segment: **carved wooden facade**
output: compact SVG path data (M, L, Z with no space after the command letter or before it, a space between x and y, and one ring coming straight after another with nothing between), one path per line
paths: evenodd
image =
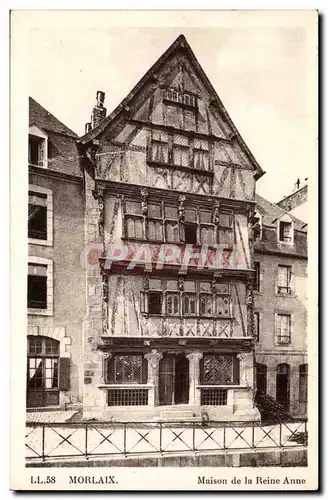
M102 254L98 265L101 297L98 307L90 303L85 336L99 352L112 352L120 374L125 365L121 358L128 355L129 373L136 373L134 352L149 360L148 377L144 390L149 390L148 399L141 398L137 406L154 407L163 404L186 402L193 406L225 406L221 413L223 419L253 419L258 417L252 403L253 312L252 283L254 276L252 247L256 181L263 173L243 141L185 39L182 35L145 75L129 95L101 124L80 139L81 163L85 178L87 222L94 216L97 222L92 230L87 226L88 242L99 243ZM103 365L86 391L94 400L100 414L108 412L108 408L133 404L125 392L128 383L121 374L115 389L104 378ZM220 371L212 368L219 363L234 371L217 381ZM209 380L213 382L213 399L204 388ZM112 403L115 399L111 390L121 390L118 406ZM234 393L224 393L227 379L234 387ZM100 312L102 328L96 329L92 327ZM95 281L97 270L87 272L90 283ZM151 364L155 355L160 360L155 367ZM134 383L143 384L142 379L137 377ZM87 413L96 413L89 405ZM99 393L106 395L101 403Z

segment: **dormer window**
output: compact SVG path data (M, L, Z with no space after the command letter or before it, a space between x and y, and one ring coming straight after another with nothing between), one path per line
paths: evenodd
M196 98L196 96L187 92L182 92L175 89L168 89L167 91L166 89L164 96L164 100L170 102L168 103L173 103L181 105L186 105L184 106L195 108L197 103Z
M48 136L40 128L35 125L32 125L29 130L29 140L28 161L30 165L34 166L43 167L47 167L47 162Z
M280 242L291 243L292 241L292 224L293 223L289 222L280 221L279 228L279 240Z
M279 243L282 243L288 245L293 245L294 241L294 226L293 221L291 218L288 214L284 214L278 221L277 226L277 239Z

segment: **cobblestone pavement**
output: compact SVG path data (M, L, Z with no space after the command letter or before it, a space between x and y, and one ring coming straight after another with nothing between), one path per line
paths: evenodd
M29 422L46 423L52 423L54 422L59 423L69 421L78 411L46 411L44 412L28 412L26 415L26 422L31 423Z

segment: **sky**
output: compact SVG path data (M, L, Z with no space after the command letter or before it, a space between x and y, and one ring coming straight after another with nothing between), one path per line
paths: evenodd
M28 88L29 94L64 123L80 135L84 133L84 124L89 121L97 89L106 92L105 104L108 114L114 109L149 68L181 33L185 35L198 60L214 87L243 138L266 174L257 182L257 192L274 203L291 192L297 178L310 178L316 168L316 118L315 114L316 102L313 96L313 61L315 49L308 44L308 33L302 22L272 22L273 17L254 23L249 16L242 23L231 11L228 22L220 22L224 18L215 12L209 26L199 14L188 22L188 16L176 16L174 20L143 27L134 23L115 24L115 14L104 11L99 17L93 17L86 11L77 18L69 18L69 14L62 13L62 19L53 18L50 10L47 18L38 23L38 17L29 29L28 60L29 75Z

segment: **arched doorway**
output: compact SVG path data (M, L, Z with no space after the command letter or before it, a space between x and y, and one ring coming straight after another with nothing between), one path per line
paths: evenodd
M59 359L60 345L59 341L48 337L38 336L28 336L27 367L27 408L38 407L55 406L59 405Z
M257 393L260 394L265 395L267 391L267 366L264 364L257 363L256 366L256 385Z
M276 401L280 404L286 409L289 410L290 398L290 365L282 363L277 366L276 385Z

